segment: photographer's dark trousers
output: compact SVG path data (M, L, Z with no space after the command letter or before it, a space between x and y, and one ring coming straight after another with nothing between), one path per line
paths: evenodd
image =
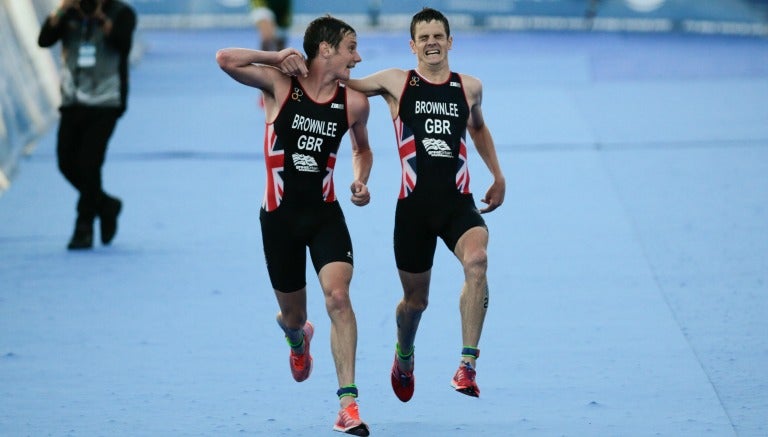
M59 170L79 193L77 227L92 227L95 218L106 204L109 197L103 190L101 171L105 158L108 143L122 112L117 108L99 108L78 106L62 108L58 133L57 154Z

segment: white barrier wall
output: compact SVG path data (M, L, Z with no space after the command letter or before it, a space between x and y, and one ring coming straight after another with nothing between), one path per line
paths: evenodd
M51 51L37 47L37 38L41 23L45 15L55 7L55 0L35 0L31 1L7 0L0 0L0 193L7 189L21 155L31 150L36 139L48 130L57 117L57 108L59 103L58 80L56 65Z

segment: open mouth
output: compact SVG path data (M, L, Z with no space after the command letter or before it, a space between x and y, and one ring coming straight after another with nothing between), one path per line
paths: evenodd
M428 50L426 51L426 55L435 55L440 53L440 51L435 49L433 50Z

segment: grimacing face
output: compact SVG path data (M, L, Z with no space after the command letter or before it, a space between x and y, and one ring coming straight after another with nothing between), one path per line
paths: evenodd
M417 56L420 62L425 62L431 64L439 63L447 58L447 52L451 49L452 43L452 37L448 36L443 25L440 21L433 20L428 22L420 22L415 25L414 39L410 42L412 50Z

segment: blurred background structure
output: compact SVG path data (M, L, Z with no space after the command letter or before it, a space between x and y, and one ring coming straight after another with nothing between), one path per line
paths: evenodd
M354 2L339 0L322 1L300 0L294 2L296 26L303 29L307 22L318 15L329 12L347 21L357 28L373 27L384 30L407 29L414 7L429 6L444 11L456 28L471 28L481 30L581 30L659 32L673 31L751 35L766 35L766 0L722 0L710 1L688 0L438 0L417 3L407 0L365 0ZM165 2L150 0L133 0L137 9L145 15L145 24L152 27L181 26L203 27L210 26L236 26L245 24L246 0L196 0Z
M523 0L435 0L422 3L444 11L449 18L454 29L468 29L480 31L544 31L643 32L647 33L672 32L766 37L768 33L768 0L553 0L545 1ZM36 41L39 23L57 4L57 0L0 0L0 45L3 54L0 58L0 193L7 188L20 156L30 152L39 136L49 128L56 114L57 98L55 61L50 52L37 48ZM130 0L139 14L139 27L145 29L190 28L240 28L253 26L248 15L248 0ZM304 29L309 21L320 14L331 13L347 21L361 31L400 31L407 28L415 4L409 0L324 1L298 0L294 2L293 29ZM142 47L140 34L135 57L140 57Z

